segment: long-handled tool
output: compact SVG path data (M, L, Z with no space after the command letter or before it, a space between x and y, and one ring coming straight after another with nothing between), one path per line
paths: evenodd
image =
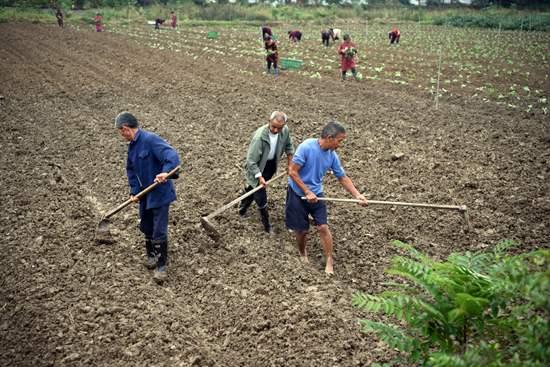
M133 202L130 198L128 200L106 213L101 220L98 225L94 240L98 243L111 244L115 242L110 233L109 228L110 221L109 218L120 211ZM145 195L157 187L161 183L155 182L134 196L135 198L140 199ZM169 172L166 178L169 178L175 174L180 168L179 165Z
M255 188L242 195L230 202L226 204L207 216L201 217L201 225L205 230L209 237L210 237L216 242L220 239L220 235L216 228L210 221L210 220L229 208L236 204L242 200L252 195L264 187L260 185ZM282 177L286 175L286 172L283 172L272 178L265 183L269 184Z
M467 227L467 230L470 231L471 227L469 219L468 208L464 205L459 206L451 205L444 205L421 203L399 202L386 201L368 200L368 204L382 205L395 206L401 206L418 207L434 209L455 210L461 212ZM362 201L357 199L335 198L318 197L318 200L323 201L344 202L348 202L359 203ZM302 197L303 200L306 200L306 197Z

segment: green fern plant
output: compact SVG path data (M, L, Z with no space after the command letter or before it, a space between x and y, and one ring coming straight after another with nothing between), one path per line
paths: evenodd
M550 252L544 250L513 256L508 254L508 249L516 244L510 241L502 241L490 252L452 254L444 261L436 261L424 255L409 245L399 241L393 241L392 244L406 251L408 256L395 256L387 273L403 281L388 283L391 289L378 295L368 295L358 291L353 297L353 305L365 311L382 314L398 322L393 323L370 320L361 320L363 332L375 334L388 345L405 353L411 363L431 366L504 366L503 362L523 365L541 366L550 364L550 338L544 330L550 330L548 322L550 311Z

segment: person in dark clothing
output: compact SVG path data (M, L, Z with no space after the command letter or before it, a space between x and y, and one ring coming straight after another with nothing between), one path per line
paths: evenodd
M397 45L399 44L400 36L400 31L395 27L393 27L391 31L390 31L388 35L389 35L390 45L395 43Z
M273 35L271 28L267 26L262 26L261 29L262 35L262 39L265 41L269 35L270 39Z
M57 8L55 15L58 23L59 27L63 28L64 26L64 16L60 8Z
M277 42L273 40L270 36L266 36L265 44L267 68L267 74L271 74L271 66L273 66L274 75L278 77L278 53Z
M165 21L165 19L160 18L156 18L155 21L155 29L160 29L160 25L162 25Z
M289 39L290 40L295 43L301 41L302 36L302 32L301 32L298 30L288 31Z
M173 182L167 179L168 173L177 167L180 163L179 155L174 148L156 134L140 129L137 119L128 112L121 112L115 119L115 126L123 138L129 142L126 168L130 190L130 199L135 202L139 202L140 229L145 237L145 245L147 258L146 263L147 268L152 269L156 268L153 279L160 284L166 279L166 269L168 262L168 229L169 207L172 202L176 200L176 194ZM134 198L138 193L155 182L161 183L157 187L140 199Z
M331 29L324 29L326 30L322 30L321 33L322 42L325 47L329 47L330 39L332 36L332 34Z
M278 111L274 111L271 115L268 124L262 126L255 131L251 140L247 154L246 161L246 185L244 189L243 194L252 190L260 185L264 187L253 195L246 198L241 201L239 207L239 216L244 217L250 205L255 201L260 211L260 216L265 232L272 233L272 226L269 220L266 186L266 182L276 173L279 160L285 152L288 160L287 165L291 162L294 151L289 130L286 125L287 117L285 113Z

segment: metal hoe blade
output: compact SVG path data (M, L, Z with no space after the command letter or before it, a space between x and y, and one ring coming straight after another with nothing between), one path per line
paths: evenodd
M219 241L220 237L220 235L213 224L211 223L207 217L201 217L200 221L202 226L205 230L208 236L214 240L215 242Z
M110 232L109 227L110 223L109 219L105 218L103 218L99 223L95 234L95 238L94 239L96 243L101 244L112 244L115 242Z

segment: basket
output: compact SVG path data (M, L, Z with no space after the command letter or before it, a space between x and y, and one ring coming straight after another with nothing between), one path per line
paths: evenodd
M210 39L217 39L219 35L219 33L215 31L209 31L207 34L207 38Z
M303 62L302 60L290 59L283 58L282 60L281 58L281 69L287 69L294 70L302 68Z

